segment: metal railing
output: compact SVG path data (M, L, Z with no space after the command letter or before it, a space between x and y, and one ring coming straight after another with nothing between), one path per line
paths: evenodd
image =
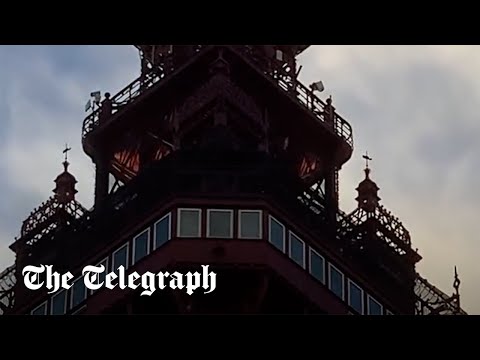
M275 67L275 73L265 72L275 83L291 97L298 102L313 114L320 122L325 123L327 128L332 128L332 131L341 138L353 149L353 133L351 125L334 111L332 115L327 115L329 106L316 96L312 90L308 88L296 79L288 81L289 76L282 67L279 65ZM144 75L136 79L119 92L111 99L112 103L117 105L112 109L112 114L116 112L124 106L132 102L143 92L153 86L166 76L164 72L155 72L154 68L150 73ZM248 57L246 58L255 65L259 65L264 66L267 62L276 64L247 44L233 47ZM82 138L84 138L98 126L101 108L97 108L89 115L84 120L82 132ZM208 47L199 47L196 50L197 54ZM327 116L333 117L327 120Z
M455 294L451 296L447 295L418 274L415 284L415 293L417 297L417 304L416 315L469 315L460 307L459 296Z
M12 308L14 300L13 288L16 282L15 273L15 264L0 272L0 315L4 315L6 310Z
M141 94L155 85L161 80L165 78L170 73L163 70L159 67L154 66L149 72L144 74L129 84L114 96L111 98L113 106L112 111L112 115L127 105L131 103ZM93 110L93 112L86 117L83 123L82 134L82 139L83 139L98 126L101 109L101 106ZM199 45L195 47L196 55L208 48ZM190 58L185 64L181 64L178 69L174 69L173 72L178 71L192 61Z
M295 96L298 101L302 105L312 113L313 113L320 122L327 124L327 128L329 125L325 115L329 111L325 109L329 106L320 99L308 88L300 82L298 80L295 85ZM335 112L333 112L333 129L336 134L347 142L348 145L353 148L353 133L351 125L339 115ZM278 84L286 93L291 94L292 85L283 79L281 78L274 79Z
M112 103L116 105L112 109L112 115L122 108L135 100L141 93L155 85L160 80L164 77L160 75L152 72L144 76L142 76L136 79L119 92L111 99ZM98 126L101 109L101 107L99 107L86 117L83 123L82 134L82 138L84 138Z
M269 76L275 83L291 97L297 101L313 114L320 122L325 123L327 128L333 128L334 133L344 140L353 150L353 133L351 125L344 119L334 111L332 119L327 119L326 115L328 112L328 105L315 95L315 93L295 78L292 78L291 74L287 73L283 67L283 63L269 58L259 50L254 47L246 45L233 46L238 51L243 54L254 64L260 66L265 74Z

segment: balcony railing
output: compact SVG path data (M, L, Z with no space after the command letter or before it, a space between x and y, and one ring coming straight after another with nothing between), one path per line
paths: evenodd
M325 114L329 111L325 107L329 106L316 96L313 92L300 82L296 81L295 90L296 99L306 108L312 113L313 113L320 122L328 124L328 121ZM336 134L347 142L348 145L353 148L353 134L351 125L339 115L335 112L333 112L333 129ZM290 84L282 78L276 79L279 86L288 93L291 94L292 85Z
M460 306L459 295L454 293L452 296L447 295L418 274L415 284L415 292L417 299L416 315L468 315Z
M318 121L325 123L327 128L331 128L333 132L341 138L353 149L353 134L351 125L344 119L334 111L332 116L329 112L329 106L316 96L313 91L295 79L289 79L289 75L285 71L280 65L276 66L274 64L275 74L267 71L264 72L283 90L291 97L302 105L316 117ZM153 86L166 76L164 72L156 72L154 68L150 73L146 74L138 78L124 88L111 99L112 103L116 105L112 111L113 114L126 105L131 103L143 92ZM243 53L252 64L264 66L266 62L275 63L261 55L259 51L255 51L251 46L245 45L233 46L233 48ZM84 138L98 126L99 119L101 108L97 108L90 114L86 118L83 123L82 138ZM200 47L195 51L200 52L207 49L209 47Z
M127 105L131 103L141 94L152 87L167 76L167 73L159 67L157 68L154 67L148 72L136 79L111 98L112 104L116 105L112 109L112 115ZM85 119L83 123L82 138L83 139L98 126L101 109L101 106L92 111ZM197 46L195 50L197 54L208 47ZM192 61L192 58L180 67L186 66L186 65Z
M238 51L244 54L253 64L258 65L264 70L264 74L268 75L278 86L312 113L320 122L324 123L329 127L353 149L353 133L351 125L337 113L333 111L333 119L327 119L328 109L328 105L316 96L314 92L284 70L283 63L273 59L268 58L258 50L251 46L245 45L233 46Z
M112 114L116 113L121 108L131 103L143 92L153 86L165 76L163 76L152 72L144 76L140 77L136 79L119 92L111 99L112 103L116 105L112 109ZM84 138L98 126L101 107L98 107L86 117L83 123L82 135L82 139Z
M15 273L15 267L16 266L12 265L0 273L0 315L4 315L6 310L12 308L14 300L13 288L16 282Z

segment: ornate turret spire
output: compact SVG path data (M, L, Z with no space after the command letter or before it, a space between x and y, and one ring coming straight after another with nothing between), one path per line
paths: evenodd
M73 175L68 172L68 153L71 149L67 145L63 151L65 158L63 164L64 170L55 180L56 185L53 196L32 211L28 218L23 222L20 236L10 248L17 254L17 264L23 264L24 261L30 261L29 256L34 253L29 247L48 237L60 227L68 223L72 220L77 219L87 211L80 203L75 200L75 195L77 191L75 188L77 181Z
M58 202L61 204L65 204L75 199L75 194L78 192L75 188L77 181L73 175L68 172L68 168L69 164L68 159L68 151L71 150L66 143L65 149L63 151L65 158L63 164L64 170L55 180L56 186L53 192L54 192Z
M371 171L369 167L369 161L372 161L372 158L368 156L368 151L363 157L366 161L365 175L365 179L360 183L356 190L358 191L358 195L356 199L358 202L358 207L364 210L369 213L374 212L375 208L379 205L380 198L378 195L378 191L379 189L375 182L371 180L369 176Z

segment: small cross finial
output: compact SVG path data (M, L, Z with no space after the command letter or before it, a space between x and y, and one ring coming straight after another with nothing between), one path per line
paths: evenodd
M65 162L69 161L68 160L68 151L72 150L70 149L72 148L68 147L68 144L65 144L65 150L64 148L63 152L65 155Z
M68 170L69 163L68 162L68 151L72 150L70 149L72 148L68 147L68 144L65 144L65 149L63 151L64 155L65 153L65 158L63 163L65 172Z
M367 151L365 155L363 155L363 157L366 161L366 169L370 168L369 167L369 161L372 161L372 158L368 156L368 152Z

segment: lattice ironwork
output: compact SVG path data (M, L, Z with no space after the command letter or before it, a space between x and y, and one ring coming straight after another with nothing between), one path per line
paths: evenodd
M23 223L21 230L21 238L25 240L27 245L32 245L38 241L43 237L49 234L63 224L67 225L72 220L77 219L84 215L87 211L78 201L74 200L64 204L59 202L56 196L52 196L51 198L42 204L39 208L35 209Z
M6 314L9 310L13 308L14 304L14 286L16 282L15 271L15 266L13 265L3 271L0 275L0 315Z
M264 73L283 90L296 101L297 101L315 116L317 120L328 125L336 135L343 139L353 149L353 133L351 125L336 112L330 114L328 105L316 96L313 91L297 80L292 80L292 75L287 69L282 67L283 62L274 62L274 71L265 71ZM135 80L110 99L118 106L112 109L112 115L126 105L133 103L136 98L145 91L151 88L166 76L165 72L150 70ZM255 47L247 45L230 46L244 56L245 60L249 61L253 66L258 66L258 64L265 61L266 55L260 51ZM83 125L82 136L84 138L98 126L101 107L95 110L85 118ZM210 46L206 46L197 48L197 52L207 51ZM192 58L182 66L186 66L195 59ZM140 45L143 47L152 45ZM144 49L142 51L149 51Z
M416 315L468 315L460 306L460 297L458 292L459 281L457 275L455 281L454 286L457 292L449 296L443 292L419 275L417 275L415 286L415 293L418 299L416 305Z
M325 180L323 179L304 191L298 198L299 201L309 209L316 215L320 215L324 220L325 214L325 193L324 184Z
M458 290L460 282L456 273L454 287L457 292L450 296L446 294L433 285L424 278L417 274L415 285L415 294L417 298L415 313L417 315L468 315L460 306L460 298ZM355 239L352 236L354 232L345 232L346 228L352 230L356 225L349 214L339 211L337 214L337 220L339 227L338 240L345 239L347 235L352 243ZM316 215L324 216L324 209L321 198L310 190L309 192L300 197L301 203L305 205ZM380 218L386 221L389 216L398 221L393 227L399 230L398 234L408 234L408 232L398 220L399 219L393 218L384 208ZM410 244L410 237L405 236L402 241L406 244Z
M112 115L114 114L126 106L134 102L140 95L154 86L165 77L169 73L158 69L158 63L156 66L152 66L139 77L133 81L111 98L112 103L116 105L116 106L112 108ZM102 107L96 109L86 117L83 123L82 138L84 138L95 129L99 126L99 118L101 113ZM193 61L195 59L190 59L184 66ZM198 52L206 48L198 47ZM154 46L152 45L141 45L141 47L148 46Z
M113 104L118 105L111 109L113 115L125 106L131 103L141 94L146 90L150 88L164 77L154 73L149 73L144 76L139 77L111 98ZM84 138L98 126L102 107L97 108L84 119L82 133L82 138Z
M136 176L140 170L141 162L141 151L142 143L140 139L129 148L115 153L111 164L114 178L122 183L126 183ZM152 160L159 160L169 155L173 150L173 145L159 139L152 154Z
M358 208L348 216L349 217L353 226L359 228L368 222L374 224L375 234L387 244L396 252L401 255L405 255L411 248L411 240L410 235L399 219L395 217L386 209L382 205L378 205L372 213L366 211L360 208Z
M286 69L281 66L275 66L275 64L282 64L284 63L273 62L274 66L271 71L266 67L264 73L270 77L279 87L292 97L313 114L314 114L317 120L331 127L333 132L345 141L353 149L353 133L351 125L335 111L330 116L328 105L315 95L314 91L301 83ZM257 48L246 45L240 45L232 47L245 55L246 59L251 62L253 66L263 66L266 60L265 55Z
M191 49L192 53L198 53L206 46L200 45L162 45L134 45L139 51L142 63L142 72L153 71L162 75L166 75L175 70L174 57L175 59L174 49L180 47L187 47Z

